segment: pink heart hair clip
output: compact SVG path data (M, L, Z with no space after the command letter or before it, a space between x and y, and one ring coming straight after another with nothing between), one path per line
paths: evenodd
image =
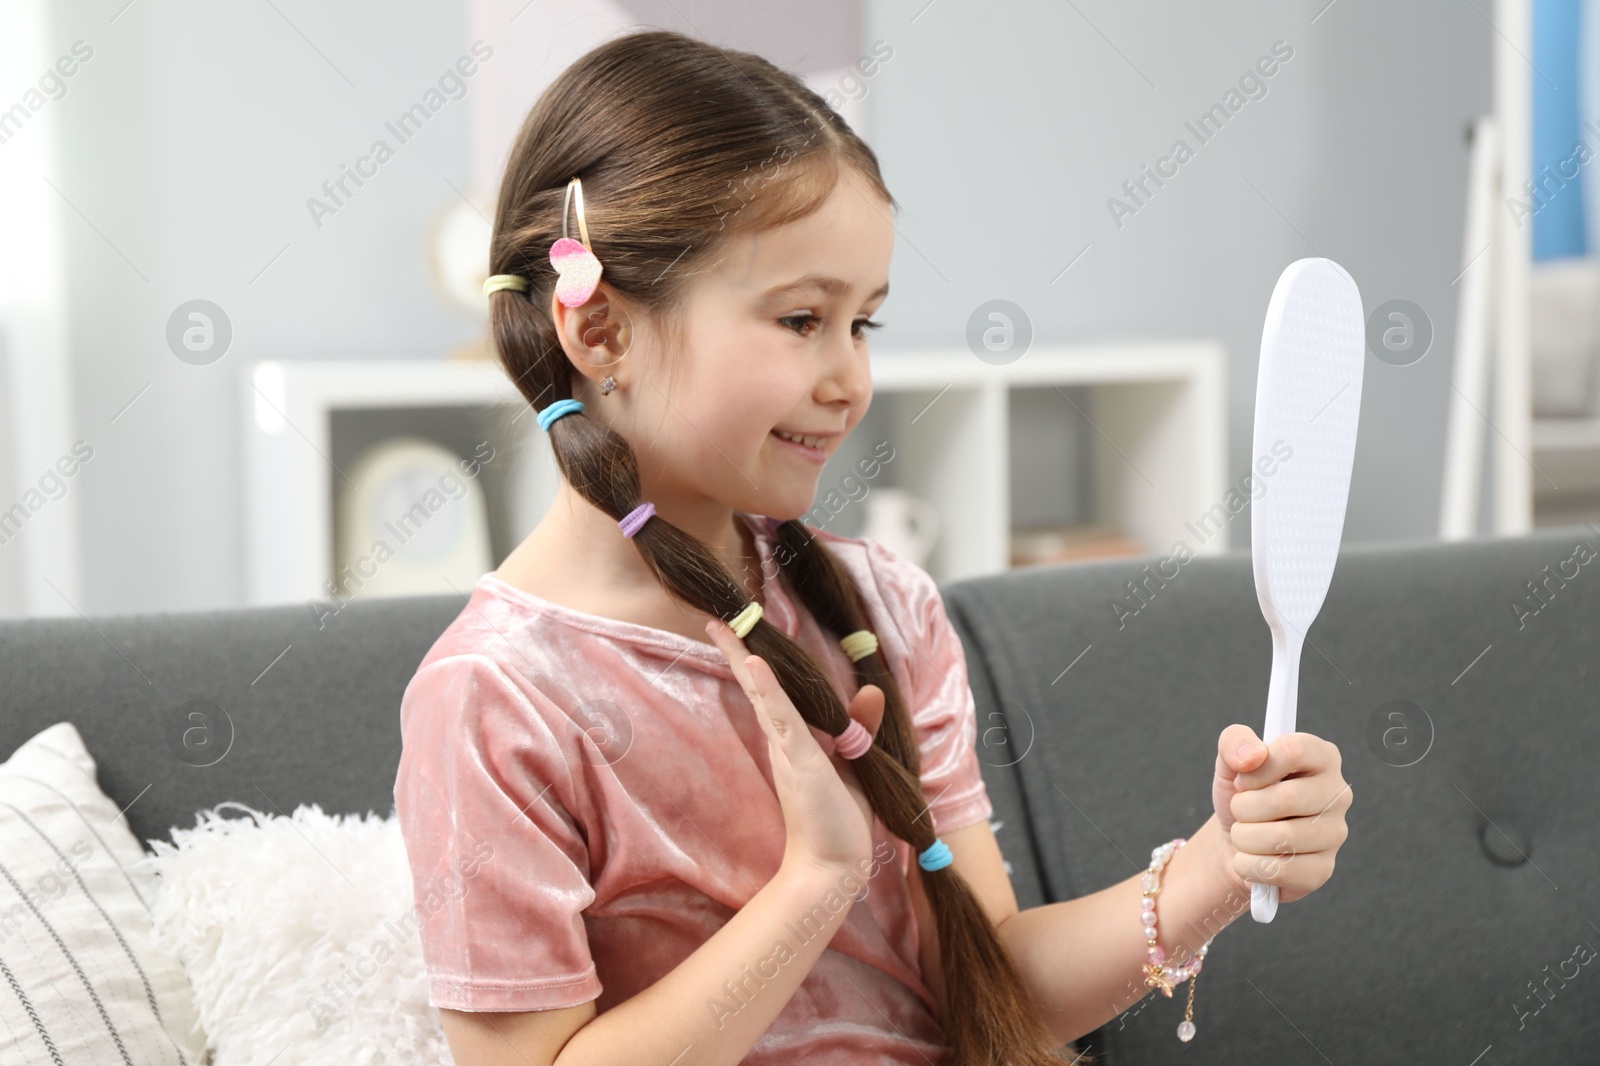
M562 304L568 307L576 307L587 301L597 287L603 267L590 248L580 179L575 176L568 182L563 212L563 235L550 247L549 258L558 275L555 293ZM577 215L582 241L567 237L567 220L574 196L576 192Z

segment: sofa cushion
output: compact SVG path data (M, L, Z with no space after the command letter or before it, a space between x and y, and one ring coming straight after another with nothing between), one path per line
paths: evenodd
M1594 766L1600 736L1600 530L1579 526L1478 542L1346 545L1302 657L1297 728L1336 742L1353 798L1347 839L1330 882L1260 925L1247 912L1216 936L1195 992L1196 1039L1185 1045L1174 1034L1185 1004L1152 994L1081 1042L1106 1063L1475 1062L1549 1062L1588 1061L1600 1042L1600 976L1586 963L1600 946L1600 788ZM1272 652L1245 552L1169 561L1151 558L1030 569L956 583L945 590L947 607L966 647L980 722L998 723L1021 753L996 811L1013 860L1030 847L1038 857L1040 898L1021 905L1078 897L1137 874L1156 844L1194 831L1211 815L1210 789L1219 732L1232 722L1262 729Z
M332 812L389 814L401 746L399 715L400 697L425 652L465 604L461 597L445 595L351 602L332 616L301 606L99 617L13 620L0 623L0 752L57 721L71 720L99 761L99 784L126 814L134 834L141 842L167 837L172 826L193 826L198 811L232 799L281 814L313 802Z

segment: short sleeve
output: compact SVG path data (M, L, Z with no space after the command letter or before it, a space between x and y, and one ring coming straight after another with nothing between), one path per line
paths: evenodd
M961 828L991 817L994 809L987 793L976 749L977 728L975 702L969 683L964 648L946 612L937 584L925 570L872 540L864 539L870 564L902 650L903 676L910 681L904 692L921 756L921 783L936 834Z
M573 783L560 746L532 699L488 657L463 652L426 661L409 682L401 703L402 753L394 789L396 812L412 875L414 902L433 1006L469 1011L524 1011L574 1006L596 998L602 989L590 951L581 912L594 901L585 837L568 809Z

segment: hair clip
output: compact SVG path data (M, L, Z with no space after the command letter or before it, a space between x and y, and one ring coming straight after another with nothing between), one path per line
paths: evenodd
M590 247L580 179L575 176L568 182L563 212L563 236L552 244L549 254L550 260L558 275L555 293L562 304L568 307L576 307L587 301L598 284L602 270L602 266ZM574 240L567 235L569 210L572 203L576 191L577 215L582 241Z

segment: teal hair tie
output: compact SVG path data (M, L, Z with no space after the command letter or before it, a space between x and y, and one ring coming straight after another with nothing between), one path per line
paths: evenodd
M953 856L947 845L941 840L936 838L936 842L919 854L918 861L923 870L931 872L939 870L951 864L953 860Z
M555 421L570 413L581 412L584 408L583 403L574 399L561 399L549 405L542 411L538 415L537 421L541 429L547 432Z

